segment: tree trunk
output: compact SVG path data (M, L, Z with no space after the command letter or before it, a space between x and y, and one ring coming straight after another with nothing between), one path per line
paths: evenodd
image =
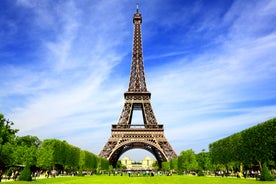
M240 164L240 172L243 173L243 165L241 161Z
M261 161L258 161L260 169L261 172L262 170L262 165Z

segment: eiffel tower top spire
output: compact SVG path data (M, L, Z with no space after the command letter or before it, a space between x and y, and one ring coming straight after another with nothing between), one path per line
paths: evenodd
M137 2L136 4L136 13L138 13L138 11L139 7L138 9L139 4Z
M146 86L143 57L142 46L141 26L142 21L142 17L138 10L138 4L136 4L136 12L133 17L134 31L133 49L132 52L132 61L131 68L129 85L128 92L134 92L138 93L142 92L146 92L148 93Z

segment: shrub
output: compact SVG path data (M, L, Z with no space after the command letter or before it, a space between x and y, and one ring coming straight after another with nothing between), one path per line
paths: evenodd
M19 180L24 181L32 181L31 171L30 168L29 164L26 164L25 168L23 169L19 176Z
M260 179L262 181L274 181L275 179L271 174L267 166L266 167L266 163L264 163L262 169Z
M204 173L201 169L198 174L198 176L204 176Z

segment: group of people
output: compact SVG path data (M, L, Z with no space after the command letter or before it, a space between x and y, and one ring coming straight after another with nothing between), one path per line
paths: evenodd
M260 172L259 170L257 171L247 171L245 170L242 172L237 171L236 174L234 171L233 173L230 171L226 172L228 171L223 172L225 171L215 171L214 174L216 176L223 176L221 177L228 176L236 176L238 178L243 178L241 177L248 178L246 177L256 178L259 174L260 176Z
M12 179L16 180L17 179L19 175L19 171L17 170L14 171L14 173L11 169L7 172L7 176L6 174L5 179L9 180ZM1 168L0 173L0 183L2 181L4 174L4 172Z

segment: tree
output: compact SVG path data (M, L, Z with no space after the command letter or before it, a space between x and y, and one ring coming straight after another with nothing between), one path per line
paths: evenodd
M183 150L180 154L178 161L178 166L179 170L184 171L189 171L187 172L193 171L197 171L198 169L198 162L197 164L196 156L193 150L191 149L188 150L184 151Z
M65 160L65 168L75 170L77 170L80 162L80 149L77 147L70 145L67 143L66 142L66 146L65 149L66 147L65 151L66 150L63 154L63 155L66 159ZM65 152L65 156L64 154Z
M14 146L13 153L14 164L24 164L28 163L31 165L36 165L37 157L37 152L41 142L37 137L33 136L27 135L28 136L16 137Z
M178 170L178 158L174 158L170 160L170 169L176 171Z
M200 152L202 153L198 153L196 156L196 159L198 163L198 166L200 170L213 170L213 166L211 162L210 153L208 152Z
M43 168L44 169L50 169L54 168L55 161L54 160L54 148L53 143L54 145L55 140L51 139L47 139L43 141L42 141L40 149L38 150L37 159L37 164L38 166Z
M261 174L260 179L262 181L274 181L275 180L274 176L272 176L268 168L267 167L265 162L263 165Z
M94 154L87 151L84 153L86 153L85 156L85 164L87 164L87 167L90 169L95 171L97 168L97 164L98 166L97 161L97 156Z
M30 164L29 166L28 162L22 171L19 176L19 180L24 181L32 181L31 171L30 168Z
M162 162L162 170L167 171L171 170L170 169L170 162Z
M97 167L98 171L103 170L108 171L110 169L109 166L110 165L108 160L100 157L99 156L97 160L98 166Z
M243 150L244 160L245 162L250 163L254 162L253 163L257 161L261 167L262 163L268 162L274 159L275 159L276 151L276 118L275 118L262 123L257 125L246 130L242 132L242 139L243 139L245 143L242 150Z
M5 148L6 145L10 145L13 140L14 140L15 136L15 134L19 131L16 129L12 129L11 126L13 126L13 122L9 121L10 120L5 119L3 114L0 114L0 163L5 161L5 164L9 164L6 162L10 160L10 152L5 152L11 150L9 148Z
M122 169L124 165L122 164L121 160L118 160L116 164L116 169Z

